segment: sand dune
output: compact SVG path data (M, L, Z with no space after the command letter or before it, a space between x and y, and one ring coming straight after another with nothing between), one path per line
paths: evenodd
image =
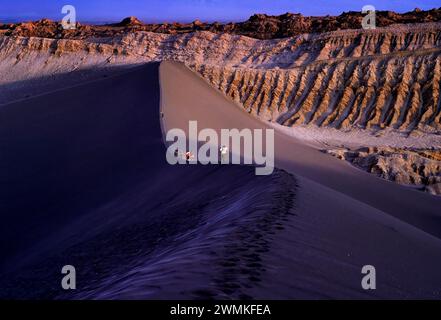
M263 298L268 291L280 298L295 297L361 297L367 294L359 291L359 269L363 263L372 259L388 273L388 284L372 296L381 297L411 297L415 292L434 297L439 295L438 285L440 277L437 272L441 257L439 253L440 241L439 208L441 199L382 180L356 169L345 163L332 158L287 136L282 132L276 132L276 166L285 169L297 178L300 186L296 206L299 217L289 219L284 226L287 230L278 235L281 242L274 243L274 250L266 256L270 271L267 275L268 282L262 284L265 290L256 290L256 296ZM267 128L266 124L248 114L239 106L234 104L219 92L214 92L208 83L180 63L167 62L161 64L161 102L166 128L180 128L186 131L188 120L197 120L200 128ZM406 269L418 274L418 280L407 279ZM423 294L420 290L422 281L432 288ZM431 253L425 258L419 255L428 248ZM418 258L410 257L409 252L417 253ZM353 280L345 283L346 276ZM428 277L423 281L425 271ZM393 275L403 279L398 280Z
M435 235L441 235L441 225L437 222L441 216L438 209L441 204L441 199L430 195L420 194L414 190L384 181L361 171L305 145L299 141L278 130L276 134L276 166L288 170L293 173L318 182L390 214L395 215ZM197 119L200 127L220 129L224 126L238 128L270 128L269 125L251 116L229 100L219 92L214 92L208 83L181 64L170 62L162 63L163 73L167 75L162 78L162 101L167 127L187 129L189 120Z
M56 299L185 297L194 298L217 296L227 298L232 291L221 277L210 289L206 285L216 273L208 268L223 270L222 265L229 259L241 258L242 251L258 237L263 241L269 236L263 232L273 230L292 205L295 183L294 178L282 172L270 177L255 177L253 167L227 166L171 166L167 164L160 126L158 64L151 64L123 74L6 105L0 108L0 139L1 194L0 209L2 220L0 232L2 259L0 266L0 298ZM64 292L60 285L61 267L68 263L77 268L79 285L76 292ZM266 229L253 233L251 229L245 238L232 240L246 224L259 224ZM224 254L222 249L232 241L231 245L240 246L241 252ZM267 247L265 242L248 249L248 254L259 257L258 251ZM244 257L244 268L258 279L258 272L245 265L251 259ZM193 265L185 268L189 264L199 264L201 278L194 278ZM274 204L273 197L285 200ZM230 273L235 278L238 271Z
M150 64L127 73L2 106L0 112L1 217L3 221L0 234L3 257L0 267L0 297L5 298L102 298L338 298L440 298L441 232L439 207L441 199L381 180L299 142L282 132L276 131L276 169L273 175L257 177L252 166L224 165L169 166L166 162L161 128L187 128L189 120L197 120L201 128L267 128L266 124L248 114L182 64L165 62L160 65ZM61 267L66 264L76 265L78 275L78 290L66 293L59 287ZM376 266L379 279L377 291L364 291L361 287L361 267L367 263Z

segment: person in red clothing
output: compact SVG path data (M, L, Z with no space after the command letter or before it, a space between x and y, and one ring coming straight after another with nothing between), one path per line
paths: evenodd
M193 159L194 159L194 155L189 151L185 153L185 157L187 161L189 161Z

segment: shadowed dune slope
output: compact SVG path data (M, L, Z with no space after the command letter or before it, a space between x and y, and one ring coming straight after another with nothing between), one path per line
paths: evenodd
M222 268L223 257L218 252L227 239L247 221L259 221L264 218L256 206L271 218L260 224L271 230L292 205L295 186L294 178L282 171L271 177L255 177L253 167L231 166L169 166L166 161L159 118L159 84L157 64L149 64L124 74L3 106L0 110L0 206L1 220L0 241L2 257L0 268L0 297L5 298L78 298L145 298L162 296L173 297L202 297L197 289L210 281L206 275L196 279L185 273L181 260L189 259L195 266L205 260L209 266ZM61 267L68 264L76 267L78 280L77 290L71 292L60 289ZM254 242L252 233L234 241L240 245ZM222 294L226 289L220 279L210 295ZM163 270L163 261L167 261L167 279L158 278L157 274ZM250 254L261 255L257 251L263 245L249 249ZM261 231L255 234L265 240L267 236ZM274 202L273 197L283 197L283 201ZM241 259L239 253L228 256ZM141 278L138 267L145 271Z
M0 236L2 259L0 266L0 298L88 299L209 298L440 298L441 247L437 198L373 178L329 156L319 153L280 133L276 133L276 164L295 175L277 169L271 176L255 176L253 166L188 165L172 166L166 164L159 109L160 104L164 114L163 128L186 128L189 120L198 120L200 128L265 128L265 124L245 113L202 79L182 65L166 62L158 69L158 64L149 64L124 74L0 107L0 212L2 220ZM373 264L378 272L378 289L374 291L361 290L361 266ZM77 290L64 292L60 287L62 265L73 264L77 271Z

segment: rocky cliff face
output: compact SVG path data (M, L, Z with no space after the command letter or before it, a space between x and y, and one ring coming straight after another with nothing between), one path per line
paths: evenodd
M370 32L337 32L310 38L301 44L290 46L282 41L273 44L271 53L253 55L254 50L250 49L239 67L222 67L196 63L193 67L216 87L240 104L249 112L284 125L309 124L342 128L354 127L380 129L388 127L407 132L417 129L428 131L439 131L441 127L440 81L441 77L441 51L439 47L441 39L439 26L432 25L425 28L402 28ZM254 62L254 68L249 67L250 61ZM231 56L236 57L234 50Z
M184 62L198 72L217 88L242 105L246 110L267 120L276 121L287 126L306 124L339 128L392 128L405 132L410 132L416 129L438 133L441 129L440 81L441 77L441 23L436 23L394 26L372 30L348 30L271 40L259 40L237 35L200 32L174 35L148 32L125 33L111 38L89 38L85 40L6 36L0 37L0 81L4 83L42 75L79 70L92 66L103 66L140 63L150 61L175 60ZM131 19L128 23L137 25L138 21Z
M355 127L380 129L390 127L407 132L417 129L428 131L441 130L440 95L441 63L440 51L412 55L379 57L368 59L354 59L335 62L324 62L290 70L273 70L267 71L209 66L196 64L195 69L199 72L216 87L240 104L249 112L271 121L276 121L281 124L291 126L298 124L309 124L339 128Z

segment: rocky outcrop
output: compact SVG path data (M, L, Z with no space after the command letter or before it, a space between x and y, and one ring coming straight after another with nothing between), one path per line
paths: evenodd
M160 60L168 59L182 61L188 64L197 64L256 69L291 69L308 65L313 66L323 62L330 63L360 59L370 59L387 55L399 55L404 56L439 51L441 43L441 23L419 25L397 26L374 30L339 31L315 35L302 35L290 38L274 40L258 40L247 37L224 34L220 35L209 32L199 32L180 35L170 35L142 32L128 34L112 40L128 51L139 56L148 56Z
M440 88L441 72L440 25L424 25L359 32L351 31L336 32L310 37L306 39L294 38L272 42L271 50L260 52L259 41L246 49L248 53L241 55L237 53L238 49L230 51L229 59L223 60L236 62L225 67L215 63L195 63L192 67L206 78L210 83L240 104L249 112L268 120L288 126L303 124L341 128L353 127L379 129L389 127L405 132L410 132L416 129L431 132L441 130L441 113ZM213 48L221 56L223 49ZM238 47L247 47L238 40ZM242 57L241 62L235 57ZM292 41L291 47L287 41Z
M142 26L143 24L139 19L133 16L132 16L125 18L120 22L116 24L109 26L122 27L129 27L138 26Z
M63 30L60 24L46 19L29 23L8 24L0 27L6 35L21 36L33 36L51 38L85 39L89 37L112 37L120 34L135 31L145 31L172 34L189 33L197 31L209 31L215 33L225 33L246 36L259 39L270 39L290 37L308 33L320 33L348 29L360 29L363 16L361 12L344 12L338 16L313 17L292 13L288 13L277 16L262 14L256 14L250 17L247 21L222 24L217 22L211 23L204 23L198 20L191 23L174 23L144 24L135 17L129 17L124 19L119 23L100 26L85 26L78 24L77 30ZM376 11L376 24L379 28L395 24L422 23L441 21L441 8L424 11L417 9L413 11L401 14L390 11Z
M348 161L354 165L366 171L377 175L382 178L396 182L405 185L411 185L416 186L422 190L437 195L441 195L441 151L431 150L384 148L366 148L352 150L348 149L337 149L324 151L335 156L340 159Z
M219 35L209 32L199 32L175 35L146 32L138 32L105 38L93 38L86 40L60 39L53 39L42 37L0 37L0 54L5 54L4 49L13 46L25 53L31 50L48 51L63 53L79 53L84 50L94 52L95 50L114 51L116 55L131 55L136 56L140 59L165 60L170 59L184 62L188 64L198 64L257 69L294 69L300 67L317 65L321 63L332 63L349 61L357 59L366 60L388 56L401 56L418 55L439 51L441 44L441 23L398 26L368 31L358 30L339 31L315 35L302 35L290 38L274 40L258 40L247 37L224 34Z

